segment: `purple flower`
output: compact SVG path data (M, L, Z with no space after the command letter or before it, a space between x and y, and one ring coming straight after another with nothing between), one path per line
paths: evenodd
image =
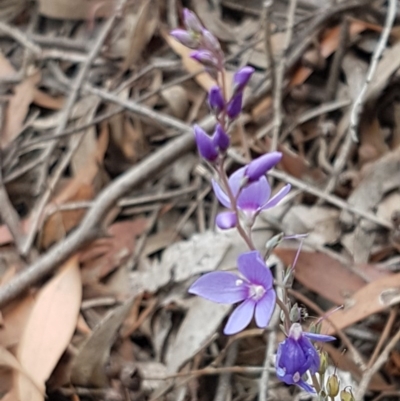
M217 124L213 137L213 142L216 147L218 147L221 152L225 152L228 148L230 144L230 138L229 136L224 130L220 124Z
M191 53L190 52L190 57L207 67L211 67L216 68L218 65L218 61L217 59L210 51L206 50L198 50Z
M241 92L247 84L249 81L255 70L251 67L247 66L242 68L236 72L233 78L233 89L234 93Z
M303 375L309 370L313 375L318 371L320 363L319 355L310 340L324 342L336 340L331 336L305 332L302 331L302 326L298 323L293 323L290 329L289 334L286 340L279 344L276 359L276 374L279 379L289 385L297 385L306 391L311 393L315 393L314 389L307 383L303 379Z
M206 160L212 162L216 160L218 156L218 150L213 141L211 137L198 125L194 125L194 133L197 146L199 152L202 157Z
M215 85L213 86L212 86L209 92L208 99L209 105L212 111L213 111L217 114L221 112L224 108L225 107L225 103L221 88L219 86Z
M248 180L246 174L247 165L231 175L229 179L229 186L233 195L236 199L237 208L243 213L251 224L255 217L262 211L276 206L287 194L291 187L289 183L279 191L275 196L271 197L271 188L265 176L254 182L247 184ZM223 229L231 228L235 226L237 222L237 217L232 207L229 197L217 182L213 179L212 183L215 194L222 205L231 210L220 214L217 217L216 222L217 226Z
M221 53L221 49L220 44L216 37L209 31L203 28L202 32L202 36L204 47L209 50L215 54Z
M199 39L194 36L187 31L182 29L175 29L170 32L170 35L173 37L182 44L187 47L195 49L199 46Z
M224 333L228 335L237 333L245 328L250 322L254 314L257 326L261 328L266 327L271 317L275 307L276 294L272 286L273 282L273 278L271 272L257 251L252 251L241 254L237 260L240 276L229 272L222 271L209 273L204 275L194 282L190 288L189 292L215 302L220 303L233 304L238 302L242 302L232 313L224 329Z
M282 152L270 152L253 160L253 161L249 163L246 170L245 175L248 178L249 182L257 181L263 176L272 168L279 163L282 158Z
M186 28L189 30L199 34L203 31L203 27L200 21L196 15L191 11L185 8L183 11L183 20Z
M233 96L231 100L229 102L227 108L227 115L228 115L230 119L234 119L239 115L242 110L243 93L242 92L238 92L237 94Z

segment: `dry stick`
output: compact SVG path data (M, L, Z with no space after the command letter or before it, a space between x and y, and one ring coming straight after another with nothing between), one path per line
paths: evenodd
M325 189L325 193L329 193L332 192L335 186L339 175L346 163L349 155L353 146L354 142L358 142L357 133L356 134L360 114L366 93L375 73L379 61L385 48L396 13L396 7L397 0L390 0L385 25L377 46L374 51L364 84L358 96L354 102L350 115L349 131L344 141L339 154L334 162L333 173Z
M398 309L396 305L395 307L391 308L388 320L387 320L386 324L377 344L369 361L367 367L370 368L373 364L378 356L380 351L382 347L389 335L394 323L397 316Z
M400 329L387 345L371 368L367 369L364 373L357 390L355 396L355 400L362 400L369 384L372 378L389 358L389 355L393 348L397 345L400 340Z
M272 34L271 31L271 8L274 0L265 0L263 4L263 10L264 32L264 41L266 60L266 70L269 71L271 78L271 86L274 87L275 85L274 81L275 73L275 69L273 53L271 39Z
M1 21L0 22L0 35L3 34L11 37L16 41L20 43L23 46L30 50L33 54L37 55L41 55L42 50L39 46L34 43L25 35L18 29L7 24Z
M272 139L270 151L275 151L278 146L278 140L283 118L282 113L283 83L285 75L287 60L287 53L293 34L294 23L296 6L297 6L297 0L290 0L287 22L286 32L284 44L279 59L279 61L275 69L275 74L273 92L273 108L274 118Z
M60 120L60 122L54 134L55 138L56 137L63 133L68 123L71 112L86 77L93 61L97 56L106 38L110 32L118 15L126 0L120 0L120 1L116 9L112 15L104 24L87 58L85 63L81 65L80 69L77 76L72 85L71 91L64 108ZM22 250L25 255L29 252L37 231L42 215L44 209L52 194L52 187L43 194L43 195L36 206L36 212L33 216L31 228L28 233ZM44 154L46 165L54 150L57 145L57 141L53 141L49 145ZM55 176L51 183L53 187L59 177Z
M368 88L374 76L380 59L386 47L389 36L396 16L397 0L389 0L388 9L384 27L377 45L373 53L371 61L364 84L355 101L351 110L350 119L350 126L349 128L351 137L354 142L358 142L357 130L360 114Z
M231 386L230 387L230 383L232 372L228 372L221 374L218 383L215 396L213 401L225 401L227 398L228 390ZM229 350L223 367L230 367L235 364L236 359L238 351L238 342L235 342Z
M265 401L269 399L268 394L269 385L270 369L270 364L274 353L276 348L277 330L278 325L280 320L280 309L278 306L275 310L269 326L270 330L268 334L268 339L266 348L262 374L261 379L259 383L259 394L258 401ZM276 279L278 286L282 284L283 272L283 268L281 263L277 263L276 268Z
M171 141L158 151L152 154L117 178L112 183L102 190L85 216L77 229L60 242L53 246L50 250L8 283L0 288L0 308L6 304L44 277L49 274L72 254L80 249L84 244L98 236L101 223L108 212L120 198L134 187L151 178L154 174L177 160L194 146L194 140L190 126L185 124L174 118L156 113L152 109L129 102L131 111L135 111L139 114L148 118L157 118L159 122L186 133ZM204 130L210 130L215 123L214 118L209 116L200 123Z

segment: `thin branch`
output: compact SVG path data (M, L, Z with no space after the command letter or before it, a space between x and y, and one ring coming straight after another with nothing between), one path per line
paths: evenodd
M400 329L394 336L384 349L373 365L368 369L364 373L361 380L358 388L355 395L355 400L362 400L370 382L375 373L377 373L384 363L388 360L390 353L400 340Z
M378 43L373 53L371 61L364 84L354 102L350 116L350 124L349 128L351 137L354 142L358 142L357 131L360 114L368 88L374 76L380 59L386 47L389 36L396 16L397 4L397 0L389 0L388 9L385 24Z
M270 151L275 151L278 146L279 135L283 119L282 111L283 83L286 69L287 59L287 54L292 38L294 25L296 6L297 8L297 0L290 0L284 45L279 58L279 61L275 69L275 77L273 80L274 84L273 89L273 106L274 118L272 139Z

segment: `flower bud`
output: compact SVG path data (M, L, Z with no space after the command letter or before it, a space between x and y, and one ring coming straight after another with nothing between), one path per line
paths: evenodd
M238 116L242 110L242 106L243 94L244 93L240 92L233 96L229 102L227 109L227 114L230 119L234 119L238 117Z
M185 26L187 29L199 34L203 31L203 27L200 21L196 15L191 11L185 8L183 11L183 19Z
M170 35L176 39L179 42L185 46L194 49L198 48L199 44L199 39L194 36L187 31L182 29L175 29L170 32Z
M243 91L244 87L246 86L255 70L251 67L247 66L240 69L240 70L236 72L233 78L233 89L234 93L240 92Z
M197 146L199 152L202 157L206 160L211 162L216 160L218 156L218 151L213 142L211 137L199 126L195 124L194 129L194 133Z
M202 35L204 47L214 53L220 53L221 51L221 47L219 42L215 36L209 31L205 29L202 30Z
M326 371L328 366L328 355L326 351L321 351L319 352L320 360L320 364L318 372L321 375L325 374Z
M278 152L271 152L257 158L248 164L245 174L248 178L250 182L258 181L264 175L277 164L278 164L282 157L282 153Z
M334 398L339 394L340 386L340 382L336 374L333 374L328 378L326 386L327 393L329 397Z
M235 227L237 223L237 218L235 213L233 212L222 212L217 215L216 220L216 224L219 228L224 230L226 229L230 229Z
M217 124L215 131L215 132L212 139L214 144L221 152L225 152L228 148L230 144L230 139L229 135L225 132L220 124Z
M223 96L222 91L220 87L216 85L215 85L213 86L212 86L209 92L208 99L209 105L211 109L215 114L219 114L224 108L225 106L225 102Z
M200 50L190 53L190 57L207 67L212 67L217 68L218 64L218 61L210 51L206 50Z
M289 315L291 322L295 323L300 321L301 319L301 313L300 308L296 302L291 309Z
M345 389L340 392L340 400L343 401L355 401L355 399L351 391L352 390L350 390Z

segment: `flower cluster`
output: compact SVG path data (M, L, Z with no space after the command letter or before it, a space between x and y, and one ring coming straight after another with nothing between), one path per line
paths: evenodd
M198 125L194 125L194 134L199 154L213 169L215 176L211 183L216 197L227 210L217 214L216 225L221 229L236 228L250 250L242 254L237 259L238 273L223 271L211 272L200 277L191 285L189 292L214 302L229 304L238 304L230 316L223 331L228 335L237 333L246 328L254 318L255 324L260 328L267 327L277 303L284 313L283 324L286 338L278 347L276 359L276 372L279 379L289 385L296 385L311 393L317 390L305 381L306 372L314 376L320 367L320 355L311 341L332 341L333 337L303 331L300 322L300 314L297 305L291 306L286 292L284 288L282 298L277 298L271 271L260 252L255 248L252 238L252 228L260 213L277 205L290 192L290 184L285 185L274 195L265 175L281 161L282 156L281 152L271 152L259 157L227 176L224 164L230 144L229 130L232 124L240 115L243 105L243 94L253 75L254 69L250 67L242 67L234 74L231 91L227 94L224 64L224 54L218 41L211 32L205 29L195 14L185 8L183 15L184 29L173 30L171 34L175 39L193 50L191 57L203 65L206 71L215 81L208 94L208 104L216 119L216 126L211 136ZM294 272L291 268L284 279L286 286ZM279 239L274 246L285 236L279 235Z

